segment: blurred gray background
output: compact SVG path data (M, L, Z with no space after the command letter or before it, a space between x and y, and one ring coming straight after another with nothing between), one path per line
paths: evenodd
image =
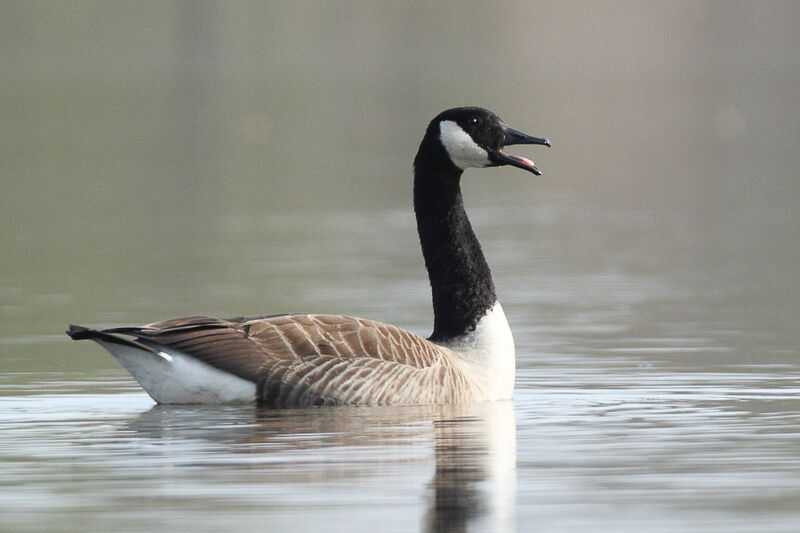
M219 530L384 531L528 531L532 524L547 531L796 531L800 507L797 403L800 344L800 2L214 2L0 1L0 432L3 436L0 531ZM485 251L516 342L517 372L514 402L471 406L457 424L447 412L408 409L266 412L257 408L156 407L113 358L91 342L72 342L64 334L67 324L127 324L198 314L234 316L281 312L334 312L383 320L427 335L432 323L430 296L411 207L412 159L428 121L445 108L462 105L487 106L520 131L552 139L553 148L514 146L508 151L536 159L542 178L511 168L466 171L463 184L468 213Z
M505 208L534 209L546 218L550 206L575 205L568 221L549 236L551 258L528 266L556 272L576 267L563 250L583 250L583 270L606 271L617 248L634 232L643 244L623 268L660 269L704 271L699 285L743 286L726 305L758 300L754 316L793 332L800 312L800 215L800 2L286 2L4 2L0 3L0 284L1 334L17 347L32 339L42 357L58 348L87 352L61 342L65 322L147 321L177 314L243 314L295 310L366 312L359 299L343 303L360 279L304 271L291 261L302 256L319 264L350 253L342 216L364 232L379 210L397 210L401 230L375 225L398 249L393 257L411 269L420 324L429 323L430 307L410 211L411 161L427 122L443 108L474 104L492 109L514 127L553 140L552 150L516 148L535 159L545 175L538 179L507 168L469 180L465 192L470 209L497 208L484 218L502 222ZM342 289L328 300L296 291L309 281ZM591 213L605 213L625 231L606 229L599 241ZM502 244L486 243L492 265L502 264ZM331 225L342 231L333 245ZM242 267L249 259L264 271Z

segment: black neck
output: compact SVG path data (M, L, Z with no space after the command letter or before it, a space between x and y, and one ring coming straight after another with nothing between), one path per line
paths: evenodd
M422 143L415 159L414 204L422 251L429 277L432 293L434 316L434 329L430 339L442 342L461 336L473 330L478 322L495 303L497 299L490 270L464 209L460 185L462 171L451 162L440 142L429 131Z

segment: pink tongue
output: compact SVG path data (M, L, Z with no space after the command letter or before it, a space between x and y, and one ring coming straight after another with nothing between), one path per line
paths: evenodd
M530 159L521 156L511 155L509 157L521 162L527 166L531 167L535 167L535 162Z

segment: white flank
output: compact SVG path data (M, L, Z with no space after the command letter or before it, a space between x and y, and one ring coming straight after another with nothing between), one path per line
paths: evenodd
M462 170L471 167L481 168L490 164L487 151L479 146L466 131L465 131L455 122L446 120L440 122L440 141L445 148L452 162Z
M499 300L477 323L475 330L447 344L447 347L456 352L468 362L471 368L470 373L483 382L487 400L503 400L510 399L514 390L515 367L515 346L512 333Z
M256 387L255 383L215 368L196 359L175 351L163 351L157 354L127 345L98 341L101 345L107 349L157 403L165 404L232 403L251 403L255 401Z

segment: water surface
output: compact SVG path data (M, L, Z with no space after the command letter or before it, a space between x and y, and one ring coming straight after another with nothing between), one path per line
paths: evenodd
M305 2L288 3L5 3L0 21L0 418L0 531L475 531L613 531L794 532L800 523L800 182L800 105L800 10L797 3L686 2L617 4L548 2L447 5ZM533 157L545 174L538 179L512 168L468 172L463 179L467 209L485 251L517 343L518 372L513 402L449 407L343 408L271 411L248 407L156 406L104 350L91 343L70 341L63 333L68 324L133 324L186 315L236 316L280 312L333 312L384 320L427 336L432 324L430 296L411 211L411 160L428 119L454 105L481 105L496 111L515 128L553 140L553 149L518 147L513 152Z
M543 195L536 209L524 208L505 196L507 226L490 207L471 209L493 265L519 347L517 387L513 402L449 407L346 408L271 411L250 407L157 406L95 344L72 344L64 337L5 337L4 346L12 356L59 360L67 348L98 367L93 370L7 372L0 384L0 427L3 435L2 526L10 531L69 530L155 530L191 526L200 531L262 527L328 531L350 530L493 531L577 530L599 527L616 530L793 531L800 517L800 412L797 407L800 381L792 342L777 321L767 328L749 318L760 311L758 298L736 309L717 306L728 297L717 280L736 273L664 266L688 260L665 248L643 259L640 248L668 229L693 254L710 244L669 212L600 214L568 197ZM253 227L272 228L281 223L268 215L229 223L226 240L206 246L212 256L231 246L230 238L254 242L253 257L236 266L249 273L238 280L244 286L267 271L308 274L302 281L283 280L303 304L335 302L425 332L430 313L423 271L415 265L413 219L397 211L376 211L362 215L328 213L326 230L270 247L274 261L259 251L271 246L271 229L252 235ZM572 231L577 213L592 220L592 243L551 256L553 233ZM600 272L582 257L598 258L592 247L608 247L614 244ZM330 253L330 243L350 242L346 257ZM140 287L144 302L158 299L158 288Z

